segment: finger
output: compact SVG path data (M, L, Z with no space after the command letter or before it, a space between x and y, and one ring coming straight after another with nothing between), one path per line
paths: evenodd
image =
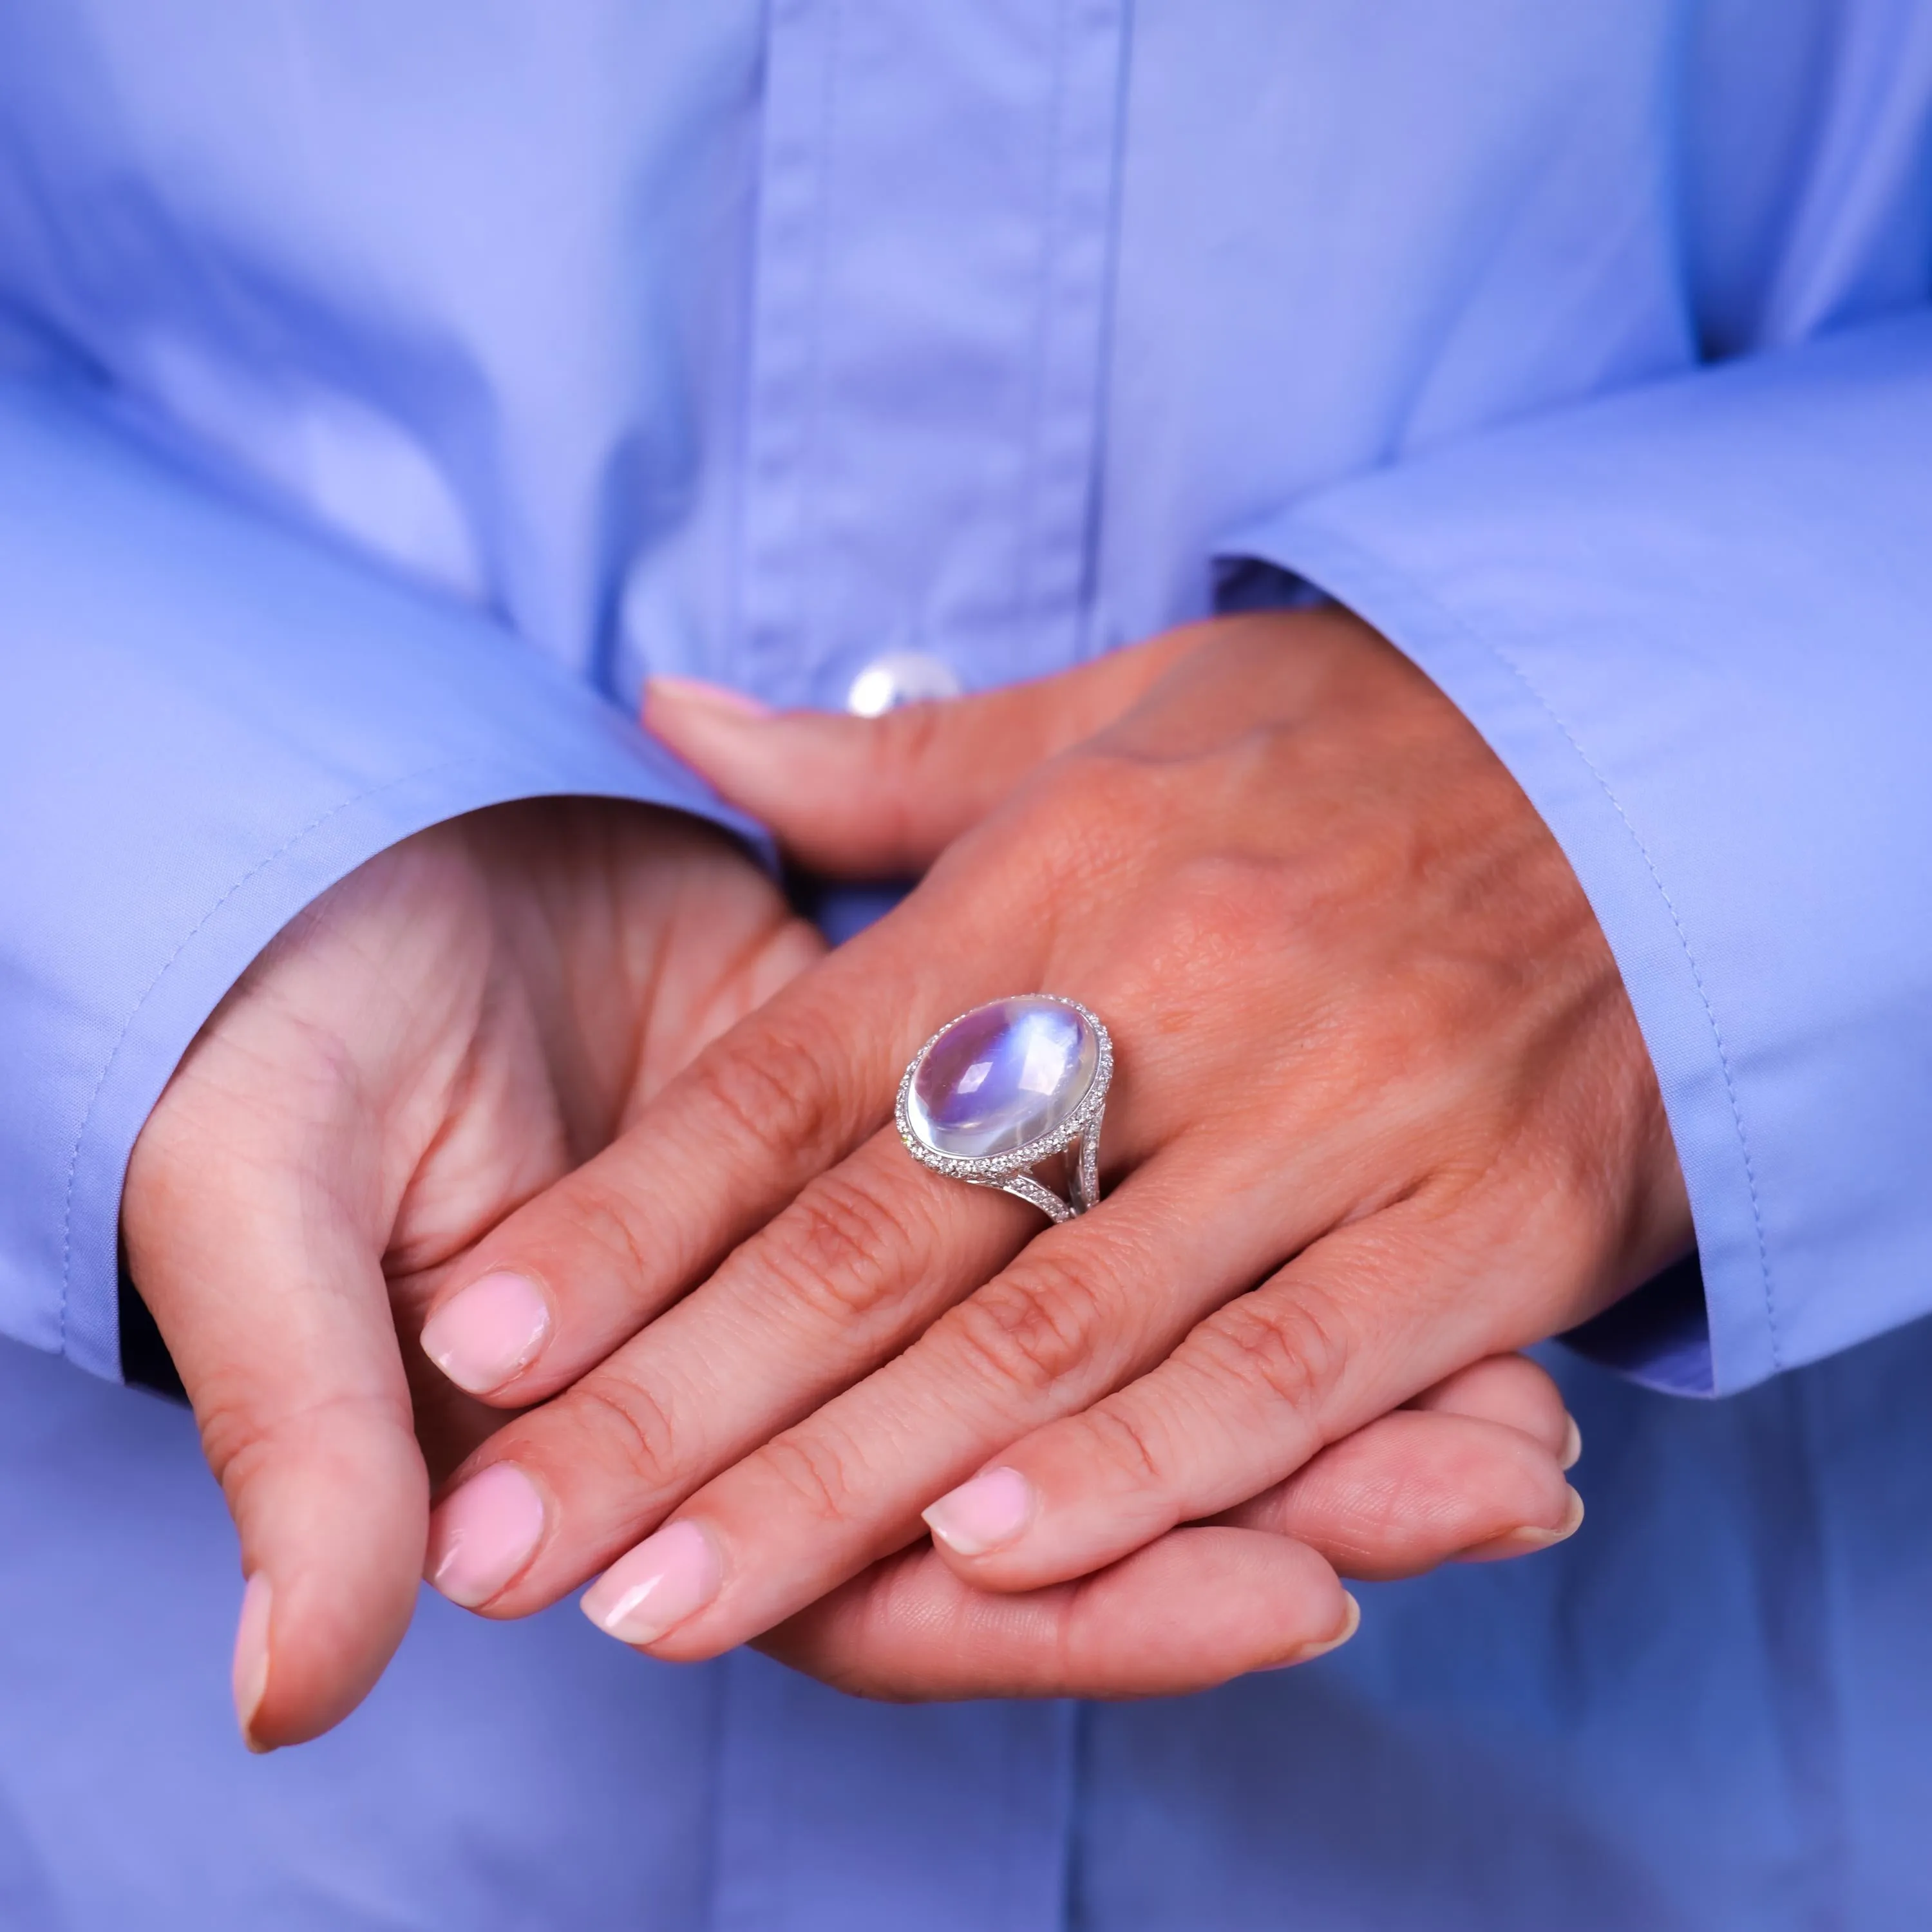
M1277 1537L1217 1527L1180 1530L1094 1577L1023 1595L980 1592L964 1582L926 1546L886 1560L768 1634L758 1648L853 1694L903 1700L997 1696L1135 1697L1187 1694L1249 1672L1307 1661L1346 1642L1359 1625L1359 1610L1326 1564L1304 1546Z
M1172 632L1057 676L960 699L913 704L872 718L822 712L768 712L733 692L684 679L654 678L647 688L644 722L729 799L771 829L793 856L812 869L836 876L883 878L920 873L949 843L993 808L1034 766L1112 723L1203 640L1199 628Z
M430 1580L456 1601L496 1616L520 1616L551 1600L636 1540L694 1489L865 1375L1006 1263L1040 1226L1038 1212L1002 1193L946 1184L911 1161L890 1130L823 1177L722 1263L716 1276L550 1404L504 1427L460 1474L436 1508L430 1535ZM532 1492L522 1511L506 1513L496 1499L519 1480ZM497 1525L520 1540L493 1542Z
M1282 1633L1270 1609L1256 1622L1244 1600L1224 1598L1221 1574L1199 1568L1198 1532L1180 1529L1096 1579L1012 1595L975 1591L925 1545L887 1559L758 1640L758 1648L854 1694L890 1698L1076 1694L1066 1676L1068 1631L1078 1617L1079 1694L1120 1697L1193 1689L1280 1660L1258 1650ZM1450 1412L1396 1411L1319 1454L1292 1479L1222 1518L1220 1524L1292 1539L1327 1560L1341 1575L1378 1581L1418 1574L1506 1534L1517 1522L1546 1510L1562 1480L1550 1449L1510 1424ZM1530 1382L1512 1375L1478 1378L1476 1400L1520 1414ZM1179 1539L1189 1566L1178 1574L1148 1559ZM1163 1644L1150 1653L1136 1642L1150 1615L1162 1619Z
M556 1402L499 1432L463 1478L496 1468L476 1500L457 1489L438 1507L430 1536L430 1579L455 1600L495 1616L520 1616L547 1604L654 1526L706 1477L736 1461L862 1376L1009 1258L1034 1225L1026 1210L999 1196L932 1185L887 1134L879 1136L728 1259L716 1278ZM1486 1455L1484 1430L1441 1436L1474 1448L1432 1468L1430 1424L1456 1422L1448 1414L1373 1435L1393 1453L1339 1457L1308 1495L1304 1540L1333 1539L1365 1575L1408 1574L1550 1514L1550 1492L1565 1493L1550 1452L1516 1426L1487 1430L1502 1445ZM1533 1363L1514 1357L1489 1376L1460 1378L1422 1399L1462 1402L1472 1415L1548 1429L1546 1409L1562 1408L1550 1379ZM507 1514L491 1501L514 1471L536 1491L525 1509ZM523 1540L500 1550L488 1543L489 1524L508 1522ZM465 1520L488 1499L478 1528L464 1532Z
M1394 1412L1324 1450L1285 1482L1215 1519L1217 1522L1292 1538L1316 1550L1343 1575L1370 1581L1420 1575L1444 1562L1530 1553L1566 1538L1582 1522L1582 1508L1551 1450L1516 1427L1460 1414L1406 1409Z
M510 1216L452 1276L424 1324L422 1345L440 1369L469 1392L501 1406L524 1407L568 1385L714 1270L731 1248L763 1226L809 1182L881 1124L893 1090L892 1059L904 1045L904 1032L880 1041L878 1016L849 1015L836 977L810 997L752 1018L704 1053L617 1142Z
M1581 1455L1581 1435L1554 1380L1538 1364L1520 1353L1490 1357L1470 1365L1414 1397L1408 1406L1411 1408L1464 1415L1510 1426L1534 1438L1558 1456L1562 1468L1572 1467Z
M937 1540L968 1578L984 1587L1030 1589L1087 1573L1184 1522L1216 1515L1291 1474L1313 1454L1466 1362L1527 1338L1496 1331L1486 1309L1533 1307L1533 1293L1485 1298L1474 1291L1517 1264L1498 1228L1466 1203L1451 1217L1424 1201L1411 1200L1327 1235L1258 1288L1216 1308L1153 1371L1082 1412L1046 1426L925 1513ZM1550 1246L1530 1244L1538 1267L1550 1266ZM1570 1504L1546 1520L1526 1527L1556 1529Z
M921 925L868 932L788 986L698 1055L616 1142L504 1220L447 1279L423 1330L423 1346L445 1372L469 1392L501 1406L526 1406L572 1383L718 1268L730 1250L761 1228L805 1187L885 1124L904 1064L937 1021L1036 976L1041 963L1028 950L1044 939L1018 921L1004 985L986 987L962 947L924 944Z
M1192 1221L1204 1155L1172 1150L1132 1173L1095 1212L1041 1233L1001 1274L940 1317L902 1354L704 1486L668 1524L611 1568L584 1599L586 1612L613 1634L680 1661L712 1654L750 1639L922 1533L919 1510L1002 1444L1090 1402L1161 1358L1207 1308L1260 1271L1268 1234L1236 1215Z
M284 1149L274 1132L224 1140L183 1127L194 1073L190 1064L137 1142L130 1168L126 1225L130 1268L176 1364L239 1534L246 1591L233 1669L237 1712L245 1740L257 1750L301 1742L330 1728L362 1701L402 1638L412 1613L426 1531L428 1489L376 1242L359 1223L352 1167L318 1160L314 1144Z

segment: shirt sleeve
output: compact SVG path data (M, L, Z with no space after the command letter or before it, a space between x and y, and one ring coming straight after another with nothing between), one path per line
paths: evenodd
M1922 312L1684 376L1475 438L1322 490L1226 547L1297 574L1362 615L1414 659L1484 734L1559 839L1609 938L1658 1075L1694 1214L1699 1262L1622 1309L1589 1339L1640 1380L1684 1393L1727 1394L1932 1311L1932 320Z
M306 903L373 855L427 826L493 803L544 795L598 795L680 808L757 837L598 695L476 611L440 602L215 492L106 424L83 397L46 384L0 381L0 1331L111 1378L118 1376L116 1255L120 1193L132 1143L182 1054L213 1007L270 938Z

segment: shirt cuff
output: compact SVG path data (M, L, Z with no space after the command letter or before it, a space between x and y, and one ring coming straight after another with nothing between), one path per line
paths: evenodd
M760 836L599 695L473 609L438 600L209 489L108 428L85 396L0 383L0 1036L8 1061L0 1088L0 1331L118 1377L117 1240L122 1186L134 1139L196 1031L263 946L304 905L374 855L429 826L488 806L546 795L597 796L696 812L756 843Z
M1463 711L1514 774L1568 856L1610 940L1658 1074L1695 1218L1705 1321L1700 1334L1679 1274L1592 1337L1636 1378L1678 1392L1730 1392L1932 1311L1932 775L1923 721L1932 714L1932 548L1924 536L1924 451L1932 444L1932 321L1921 315L1648 388L1450 446L1330 489L1230 539L1225 551L1290 571L1363 616L1412 658Z

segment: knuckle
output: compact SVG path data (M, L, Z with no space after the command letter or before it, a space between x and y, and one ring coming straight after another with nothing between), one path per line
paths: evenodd
M822 1430L799 1430L776 1436L759 1454L759 1460L783 1492L812 1522L825 1526L844 1522L854 1514L864 1486L850 1453Z
M568 1214L572 1234L607 1258L634 1293L641 1294L655 1272L646 1256L650 1244L640 1238L639 1204L604 1178L586 1172L578 1175L569 1186Z
M1342 1323L1321 1298L1304 1291L1280 1297L1245 1296L1224 1309L1196 1332L1193 1346L1208 1358L1210 1365L1312 1420L1320 1414L1341 1381L1348 1357Z
M1118 1402L1099 1404L1082 1418L1085 1434L1096 1454L1138 1488L1162 1487L1166 1480L1169 1460L1160 1436L1146 1414Z
M255 1417L244 1407L217 1396L211 1400L205 1396L196 1406L196 1424L203 1456L218 1484L231 1496L236 1489L247 1486L251 1466L260 1460L265 1450L265 1438Z
M889 1301L927 1244L912 1202L896 1198L836 1170L814 1182L775 1224L762 1260L791 1300L810 1312L842 1324Z
M590 1467L620 1475L629 1484L652 1492L671 1487L677 1477L676 1440L667 1410L648 1390L610 1371L582 1381L563 1399Z
M1091 1361L1104 1335L1107 1295L1087 1263L1067 1257L1042 1255L1031 1258L1025 1270L1009 1271L952 1311L946 1318L955 1346L962 1348L988 1382L1035 1394L1047 1394L1082 1371Z
M705 1109L722 1125L724 1138L735 1146L748 1144L757 1153L781 1158L788 1168L802 1157L821 1165L836 1134L824 1058L804 1033L766 1019L748 1036L734 1036L700 1056L688 1072Z
M361 1443L384 1431L405 1440L411 1430L406 1409L388 1395L346 1390L320 1394L264 1412L257 1390L203 1388L196 1402L196 1422L203 1454L212 1474L231 1501L251 1486L258 1472L277 1462L319 1460L342 1444Z

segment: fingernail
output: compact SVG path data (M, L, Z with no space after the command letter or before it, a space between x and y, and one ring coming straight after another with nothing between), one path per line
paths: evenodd
M1352 1594L1345 1592L1343 1594L1346 1609L1344 1623L1337 1634L1327 1640L1302 1646L1280 1661L1260 1667L1263 1671L1285 1670L1305 1664L1338 1648L1352 1640L1359 1630L1361 1618L1359 1603Z
M426 1574L430 1584L450 1600L465 1607L476 1607L495 1595L525 1565L545 1526L544 1504L534 1484L515 1464L505 1461L491 1465L460 1486L442 1504L432 1520Z
M1566 1472L1577 1463L1582 1452L1582 1440L1579 1426L1574 1418L1566 1414L1567 1430L1565 1440L1559 1460L1559 1467Z
M550 1330L551 1316L547 1300L533 1282L517 1274L498 1270L481 1277L440 1306L424 1324L422 1346L439 1368L463 1390L479 1395L494 1391L529 1364L542 1348Z
M1510 1540L1526 1550L1550 1546L1574 1535L1584 1520L1584 1504L1581 1496L1574 1487L1567 1487L1568 1503L1563 1520L1553 1528L1526 1525L1512 1533Z
M998 1549L1018 1538L1035 1511L1035 1494L1032 1484L1019 1472L1007 1466L982 1473L939 1499L923 1512L923 1518L933 1534L956 1554L971 1558Z
M265 1696L268 1682L272 1588L266 1572L257 1571L248 1580L238 1619L232 1668L232 1694L242 1739L249 1750L262 1755L272 1748L260 1742L253 1732L254 1720Z
M659 1530L611 1566L580 1599L584 1613L609 1635L633 1646L652 1643L712 1602L722 1584L721 1567L709 1538L694 1522L680 1521Z
M654 676L646 680L647 699L665 698L674 703L744 719L764 719L774 715L771 707L752 695L734 688L687 676Z
M1456 1560L1468 1562L1484 1562L1505 1559L1546 1549L1574 1535L1583 1521L1584 1506L1581 1496L1573 1488L1568 1488L1565 1516L1556 1528L1525 1525L1480 1544L1461 1555Z

